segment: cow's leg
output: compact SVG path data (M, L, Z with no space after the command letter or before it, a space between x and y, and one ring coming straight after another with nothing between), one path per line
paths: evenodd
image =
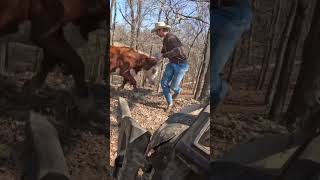
M35 76L29 81L24 84L24 88L29 89L37 89L41 87L44 83L47 76L49 72L53 70L53 69L59 61L58 59L53 56L52 56L45 51L47 50L44 50L44 58L41 63L39 70Z
M125 71L127 72L120 72L120 74L124 79L123 84L119 87L123 89L125 84L128 82L132 85L133 85L134 89L134 91L137 91L137 83L133 76L131 75L130 71Z
M54 13L50 13L53 7L46 2L46 4L41 4L37 1L33 1L33 6L37 8L32 8L31 15L32 28L31 35L32 39L37 45L46 50L46 53L62 62L62 63L66 64L68 69L71 73L74 79L76 87L76 94L81 97L88 97L88 90L86 86L85 79L85 71L84 64L80 57L77 53L65 39L63 34L62 27L62 19L61 12L56 14ZM59 8L63 10L63 6L58 5L53 8ZM58 12L59 10L54 10L54 12Z
M132 90L137 91L138 90L137 85L137 83L134 77L129 73L127 73L126 78L127 76L129 83L130 81L131 86L132 84L134 89Z
M85 79L85 68L80 56L77 53L68 43L64 38L62 34L62 30L60 28L59 32L51 34L51 35L45 38L41 39L37 39L37 42L39 46L45 49L48 54L48 55L60 60L62 63L66 64L68 69L71 73L74 79L76 87L76 92L78 96L83 97L87 97L88 95L88 90L86 86ZM49 69L45 70L46 69L41 70L45 72Z
M124 89L124 88L128 81L126 78L124 78L122 84L119 88L120 90Z

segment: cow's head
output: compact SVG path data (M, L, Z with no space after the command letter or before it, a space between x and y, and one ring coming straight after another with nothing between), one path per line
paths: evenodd
M156 57L151 56L146 59L147 61L145 62L146 64L145 68L142 70L144 70L144 74L145 76L148 80L151 85L155 85L157 76L158 76L159 70L158 65L160 64L161 60L159 57L155 56Z

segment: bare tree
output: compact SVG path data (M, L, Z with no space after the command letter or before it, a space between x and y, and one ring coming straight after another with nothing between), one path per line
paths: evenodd
M303 57L303 62L301 66L296 86L286 114L286 120L288 125L296 124L299 128L306 127L313 127L315 122L311 122L307 121L314 112L319 112L320 96L320 62L318 58L320 55L320 47L318 43L320 39L320 5L319 1L314 1L315 3L312 2L312 7L314 7L313 14L312 23L307 37L304 43L303 52L302 59Z
M188 60L190 63L190 67L189 72L194 74L201 63L196 63L196 61L202 62L203 56L201 52L204 48L204 43L206 39L206 33L209 25L196 19L199 18L205 22L209 22L209 15L208 2L192 2L188 0L160 0L160 2L155 0L145 1L132 0L134 3L134 14L136 26L134 48L137 48L141 51L153 53L155 51L160 52L162 45L161 39L156 37L154 34L150 33L150 28L153 28L154 22L151 21L163 21L172 26L172 32L176 34L184 45L184 49L188 55ZM120 14L123 18L125 23L117 22L117 27L114 40L132 46L132 17L132 6L128 0L118 6ZM188 73L183 81L186 84L189 79L194 83L194 78ZM146 84L143 75L138 77L143 87ZM160 66L159 81L161 78L161 74L164 69L165 61ZM156 88L159 92L161 88L160 81ZM138 9L140 5L141 10ZM191 16L187 18L184 16Z
M198 99L200 96L204 81L205 75L209 66L210 58L208 56L210 55L206 52L208 51L208 47L210 42L210 31L208 31L207 35L207 39L205 43L205 48L203 50L203 65L200 72L196 89L194 97L196 99Z
M274 6L272 14L272 18L271 22L269 26L268 34L270 41L271 42L268 42L266 51L265 52L264 58L263 58L261 70L259 75L257 84L256 88L257 90L261 90L264 84L266 77L267 72L269 68L269 63L270 65L271 60L276 49L279 31L280 26L279 25L281 15L281 11L283 6L283 1L276 1L274 5Z
M195 43L195 42L200 34L202 33L205 27L206 26L201 25L203 26L200 26L198 31L191 44L189 47L188 53L187 56L189 58L191 50Z
M293 27L290 33L288 44L285 51L283 64L281 70L279 77L280 78L278 84L277 82L277 86L276 90L270 110L269 114L272 118L278 116L280 116L284 109L290 82L290 78L292 73L296 58L297 54L298 47L302 34L303 30L305 26L304 26L303 22L308 21L306 20L304 14L304 10L307 8L300 2L302 1L298 1L297 4L297 12L294 16L294 22Z
M138 0L137 15L136 20L137 18L137 22L136 35L136 44L135 42L136 46L135 49L138 49L139 42L139 38L140 30L142 23L142 5L143 1L142 0Z
M111 43L113 46L114 36L115 32L116 24L117 11L116 0L112 0L111 9L110 13L111 11L112 13L112 9L114 10L113 21L111 21L112 20L112 16L110 16L110 17L110 22L114 22L112 24L112 29L111 27L112 31Z
M131 17L131 32L130 47L136 47L136 32L137 24L137 20L135 16L135 11L134 7L135 5L134 0L129 0L130 13Z
M113 18L112 13L113 11L116 12L116 0L112 0L110 10L110 15L111 13L110 18L110 22L112 25L112 16Z
M273 73L271 78L269 84L265 98L265 103L268 104L273 101L275 91L275 87L278 83L280 72L282 66L286 48L288 44L290 34L292 30L293 24L294 22L297 9L297 0L295 0L291 2L290 11L290 17L287 22L284 30L282 35L280 39L280 47L277 53L277 56L278 58L276 62L276 66Z
M209 97L210 93L209 95L210 90L209 92L210 82L210 68L209 64L210 60L210 43L209 36L210 38L210 33L207 34L209 34L208 37L208 42L207 42L208 44L206 48L205 56L204 57L204 62L205 60L208 64L208 65L205 75L202 89L199 97L198 100L201 101Z
M159 78L159 82L156 88L158 93L160 92L161 88L161 77L163 73L164 67L164 61L162 61L160 68ZM158 15L158 22L161 21L161 16L163 7L163 3L164 4L166 0L160 0L160 7ZM152 46L153 48L153 43Z

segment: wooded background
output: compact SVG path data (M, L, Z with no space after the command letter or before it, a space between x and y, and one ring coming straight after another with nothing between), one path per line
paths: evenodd
M184 49L190 63L190 68L183 81L183 87L186 89L192 90L196 99L199 99L203 88L203 81L205 73L208 69L209 55L209 50L208 46L209 38L208 34L209 24L209 1L172 0L112 0L111 5L111 11L112 13L110 17L111 25L111 45L120 46L124 46L125 45L152 55L161 51L162 45L162 39L153 33L150 32L156 22L162 21L168 24L172 27L171 31L181 40L184 46ZM146 86L145 79L142 72L138 78L141 86ZM160 81L161 76L165 66L168 61L164 61L161 66L158 80ZM160 93L160 82L155 88ZM116 78L112 76L111 83L115 83Z
M318 15L316 9L319 3L315 0L304 1L300 0L286 0L282 1L272 0L267 1L259 0L251 0L254 16L251 30L245 34L235 51L231 60L225 69L225 76L236 90L241 89L253 90L265 97L263 102L268 108L270 117L276 119L285 115L294 116L299 110L298 106L308 103L301 99L301 91L311 91L310 88L316 89L320 87L315 85L315 78L311 76L310 81L305 82L307 76L303 76L298 80L300 72L312 74L317 74L300 68L312 65L303 65L303 49L307 47L305 42L313 20L316 28ZM173 0L112 0L110 17L111 25L111 44L116 43L125 44L139 50L152 54L159 52L162 45L161 39L150 32L156 21L164 21L172 26L172 30L183 42L191 67L184 80L183 84L184 88L192 90L195 99L201 100L208 95L203 89L208 86L210 81L208 63L210 59L209 53L209 1ZM42 58L42 51L38 48L17 43L0 43L0 72L17 72L36 71ZM90 37L89 46L78 50L86 65L86 76L88 80L97 82L103 80L103 71L105 59L105 48L107 40L105 33L92 33ZM249 76L240 80L235 74L241 71L246 72ZM240 87L236 86L239 81L245 81L247 85ZM118 23L117 16L121 16L125 20ZM143 76L140 85L146 85ZM318 67L315 63L312 71L316 71ZM162 64L161 71L166 64ZM160 91L159 84L156 88ZM316 62L316 57L313 62Z
M225 77L234 87L242 89L253 90L264 97L263 104L267 106L268 112L270 118L280 120L286 115L292 114L297 110L297 106L301 106L301 100L295 100L300 95L293 95L295 88L299 89L297 84L303 59L302 54L305 40L309 32L312 20L315 12L316 0L302 1L304 0L286 0L282 1L274 0L267 1L259 0L251 0L254 17L252 26L249 32L245 33L241 41L236 49L232 58L225 69ZM210 45L208 28L209 16L208 12L209 1L198 1L186 0L182 1L168 0L155 1L151 0L112 0L111 5L112 15L110 16L111 26L111 43L118 42L125 44L139 50L152 54L160 51L162 40L149 32L153 26L149 24L147 28L142 25L144 21L150 21L150 15L156 21L164 21L173 27L173 31L184 43L191 67L184 80L183 85L184 88L192 89L195 99L201 100L208 96L208 91L205 91L209 85L210 81L208 63L210 59L209 50ZM246 82L246 86L236 87L239 80L235 74L242 71L247 73L246 79L240 80ZM185 8L190 8L190 4L195 4L196 14L191 15L185 12ZM117 16L122 16L125 21L121 23L117 22ZM142 76L141 78L141 85L145 84ZM157 89L160 90L158 85Z
M232 75L239 71L245 71L248 75L246 80L247 86L242 88L249 90L255 90L255 92L263 95L264 99L262 103L267 106L269 118L275 120L296 121L298 114L314 105L314 93L320 88L316 84L316 77L320 67L316 61L318 61L315 55L311 59L306 52L309 52L306 39L310 30L311 24L315 22L314 29L319 24L317 19L319 19L317 13L320 9L317 9L319 5L316 0L302 1L304 0L286 0L282 1L274 0L267 1L259 0L252 0L254 19L250 32L246 33L236 49L232 59L226 69L226 77L232 84L236 84L239 80L237 76ZM306 77L310 77L308 81Z

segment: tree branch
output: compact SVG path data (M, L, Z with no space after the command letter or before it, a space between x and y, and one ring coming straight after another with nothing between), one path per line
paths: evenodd
M181 16L189 19L194 19L202 22L206 24L210 24L209 23L202 19L198 17L191 16L182 14L177 12L171 7L170 7L173 13Z
M119 11L122 16L126 22L130 25L131 25L130 21L128 20L127 19L123 13L120 6L118 7L119 9Z
M204 26L201 27L201 28L197 33L191 44L191 47L190 45L187 57L189 58L191 50L194 45L195 42L198 37L202 32L204 28Z

